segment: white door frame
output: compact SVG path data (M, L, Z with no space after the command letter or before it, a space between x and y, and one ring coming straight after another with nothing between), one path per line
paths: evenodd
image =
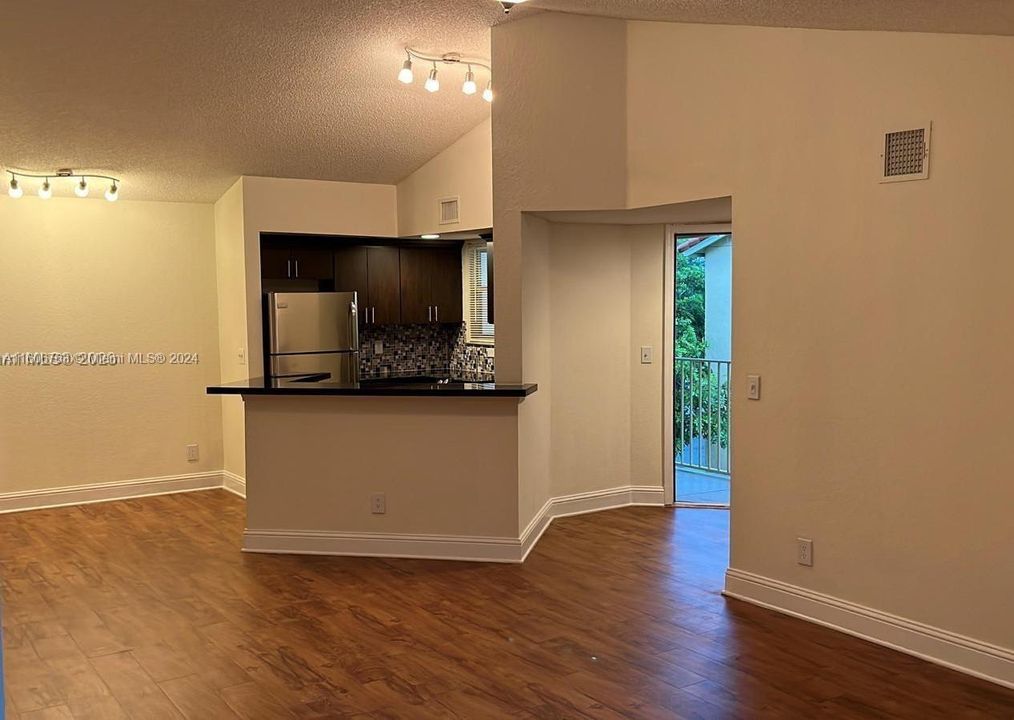
M676 260L675 253L675 239L678 226L669 224L665 226L665 234L663 319L663 380L662 398L663 422L662 461L665 505L675 505L675 487L674 422L673 414L674 408L674 343Z
M701 234L732 232L732 223L707 223L709 224L688 225L666 224L665 229L665 237L663 319L663 406L663 440L662 444L663 460L663 483L666 505L681 505L676 502L676 478L674 449L674 361L675 290L676 274L676 235ZM685 504L692 507L709 507L702 503Z

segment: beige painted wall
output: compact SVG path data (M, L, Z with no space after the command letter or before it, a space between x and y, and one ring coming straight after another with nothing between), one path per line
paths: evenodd
M248 530L303 530L516 538L518 518L517 469L518 399L511 398L365 398L250 397L246 399L248 456L247 498ZM386 494L387 514L375 515L370 512L370 494Z
M46 201L27 196L18 200L0 199L0 352L198 352L198 365L123 365L112 367L0 367L0 493L34 490L217 470L222 467L221 404L203 393L205 386L218 381L219 367L217 332L214 225L211 205L52 198ZM185 445L200 444L200 462L186 462Z
M1008 430L1014 387L1004 375L1014 357L1007 327L1012 304L1007 277L1014 262L1014 247L1006 239L1014 146L1008 123L1014 108L1014 42L1009 38L728 28L632 23L629 29L629 178L632 203L731 192L735 204L734 321L733 356L740 382L747 371L763 374L765 398L757 404L734 392L733 566L1013 648L1014 626L1008 600L1014 593L1009 551L1014 545L1014 485L1000 479L1014 461ZM901 129L926 120L934 121L931 180L886 186L877 182L878 140L885 129ZM795 564L795 537L814 538L816 564L811 570ZM670 72L715 47L723 48L704 74ZM708 117L678 111L688 105L709 108Z
M497 238L515 257L498 256L498 311L523 293L523 234L515 211L669 203L732 194L735 208L733 355L740 381L748 371L764 375L764 399L753 403L734 393L732 560L733 566L1010 648L1014 639L1007 598L1014 596L1014 573L1006 572L1014 539L1014 486L999 479L1014 460L1007 429L1014 388L1003 376L1014 357L1005 329L1011 305L1006 273L1014 264L1014 246L1004 242L1014 140L1006 129L1014 106L1014 42L1007 38L768 29L625 22L621 78L586 69L617 22L542 14L493 30L494 58L513 67L499 88L511 111L493 108ZM932 173L930 181L883 185L877 182L878 144L882 131L934 121ZM530 339L519 315L504 325L498 315L498 372L520 375L521 345ZM597 100L623 93L624 121L588 119ZM800 535L814 538L816 566L809 569L795 565L794 540ZM553 376L553 406L576 400ZM603 178L622 178L628 196L618 202ZM562 60L553 74L554 48L581 61ZM597 81L594 94L582 87L589 74Z
M245 251L247 327L250 375L257 376L263 375L261 296L259 247L261 232L283 232L317 234L340 234L393 237L397 235L397 191L395 186L355 183L252 177L242 177L243 226Z
M492 35L493 65L512 69L499 83L492 111L493 132L494 222L497 243L496 282L497 380L505 382L525 380L539 383L543 379L523 369L522 294L523 242L521 211L564 209L624 208L626 195L625 79L626 25L620 20L542 13L495 27Z
M242 179L239 179L214 205L216 271L218 294L218 315L221 382L231 382L246 379L249 369L247 357L249 353L247 332L245 254ZM245 447L243 421L243 406L241 398L233 396L222 396L223 469L240 477L245 475Z
M481 123L397 185L398 221L398 235L411 236L427 233L445 233L488 228L493 226L492 197L492 153L491 120L487 119ZM439 200L451 197L459 197L460 222L443 225L439 224Z
M664 227L656 225L634 226L548 222L527 214L523 216L524 241L523 316L525 333L524 370L539 381L540 390L523 404L519 415L520 523L522 530L549 498L631 485L656 486L662 485L662 408L659 390L662 380L662 262L664 250ZM640 365L639 349L642 344L656 348L658 360L652 365Z

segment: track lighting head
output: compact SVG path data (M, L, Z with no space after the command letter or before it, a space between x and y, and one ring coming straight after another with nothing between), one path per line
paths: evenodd
M44 199L50 199L52 196L52 189L48 178L46 178L38 190L38 194L39 198Z
M433 66L425 83L425 89L429 92L433 93L439 91L440 85L437 75L438 72L436 67L436 63L434 61Z
M89 187L85 178L82 176L79 183L75 187L74 191L77 196L83 198L88 196L89 192Z
M23 193L23 189L21 188L17 178L12 175L9 182L9 186L8 193L10 197L16 199L22 197Z
M512 8L516 5L520 4L526 0L500 0L502 6L505 14L509 14Z
M467 95L474 95L477 91L477 86L471 66L469 66L462 88L462 92Z
M114 180L110 187L106 191L104 196L107 201L114 202L118 200L118 185Z
M404 61L403 66L398 75L398 80L405 84L412 84L414 80L414 74L412 68L412 61L410 57Z

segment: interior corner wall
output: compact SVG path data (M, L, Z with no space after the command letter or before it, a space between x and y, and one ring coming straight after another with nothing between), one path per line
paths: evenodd
M0 353L164 353L166 362L88 365L76 360L70 365L20 364L7 357L0 367L0 495L216 471L222 467L221 404L203 391L219 377L216 298L214 220L210 204L122 201L112 204L99 199L53 198L45 201L27 195L18 200L0 196ZM170 363L169 353L196 353L197 363ZM199 443L201 460L188 463L185 447Z
M631 365L630 380L630 484L636 486L658 486L663 484L663 462L669 462L673 452L665 453L663 445L663 422L664 412L662 392L664 377L664 325L666 321L664 314L666 230L665 225L632 225L625 228L630 254L630 334L627 350ZM641 362L640 349L643 345L652 348L653 360L649 365Z
M623 208L626 200L626 74L626 24L619 20L544 12L492 28L493 66L511 69L498 78L497 100L492 107L494 218L497 247L496 276L497 381L541 381L523 367L522 279L523 261L522 212L535 210Z
M532 378L538 378L538 391L521 401L518 412L519 532L523 533L545 504L552 497L550 460L552 451L551 409L553 405L552 354L552 321L550 252L551 226L547 221L525 214L522 218L525 253L523 258L522 319L526 334L523 359L526 370Z
M1008 241L1014 137L1008 130L1014 107L1014 39L1006 37L802 30L630 22L628 38L628 173L631 204L639 205L730 193L734 198L733 355L737 388L748 372L763 375L763 399L756 403L733 391L732 567L1007 648L1014 648L1009 599L1014 596L1014 573L1008 572L1014 539L1014 485L1004 478L1014 459L1009 427L1014 388L1007 375L1014 358L1009 326L1014 245ZM883 132L920 126L933 121L929 180L886 184L878 183ZM814 539L814 567L797 565L794 545L798 536ZM553 126L570 143L571 126L563 118Z
M214 209L220 369L222 382L231 382L246 379L248 372L249 341L247 335L245 246L244 242L242 181L240 178L215 204ZM223 470L239 477L245 477L245 433L243 399L235 396L222 396Z
M427 233L448 233L491 228L493 224L492 197L492 153L491 120L487 118L438 155L397 184L398 232L399 236L415 236ZM454 197L459 200L459 222L440 224L440 200Z

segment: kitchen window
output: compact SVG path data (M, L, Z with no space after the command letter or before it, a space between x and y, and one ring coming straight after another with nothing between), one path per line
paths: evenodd
M467 341L470 344L494 346L494 324L488 321L489 283L490 256L485 242L468 242L463 247L463 279Z

